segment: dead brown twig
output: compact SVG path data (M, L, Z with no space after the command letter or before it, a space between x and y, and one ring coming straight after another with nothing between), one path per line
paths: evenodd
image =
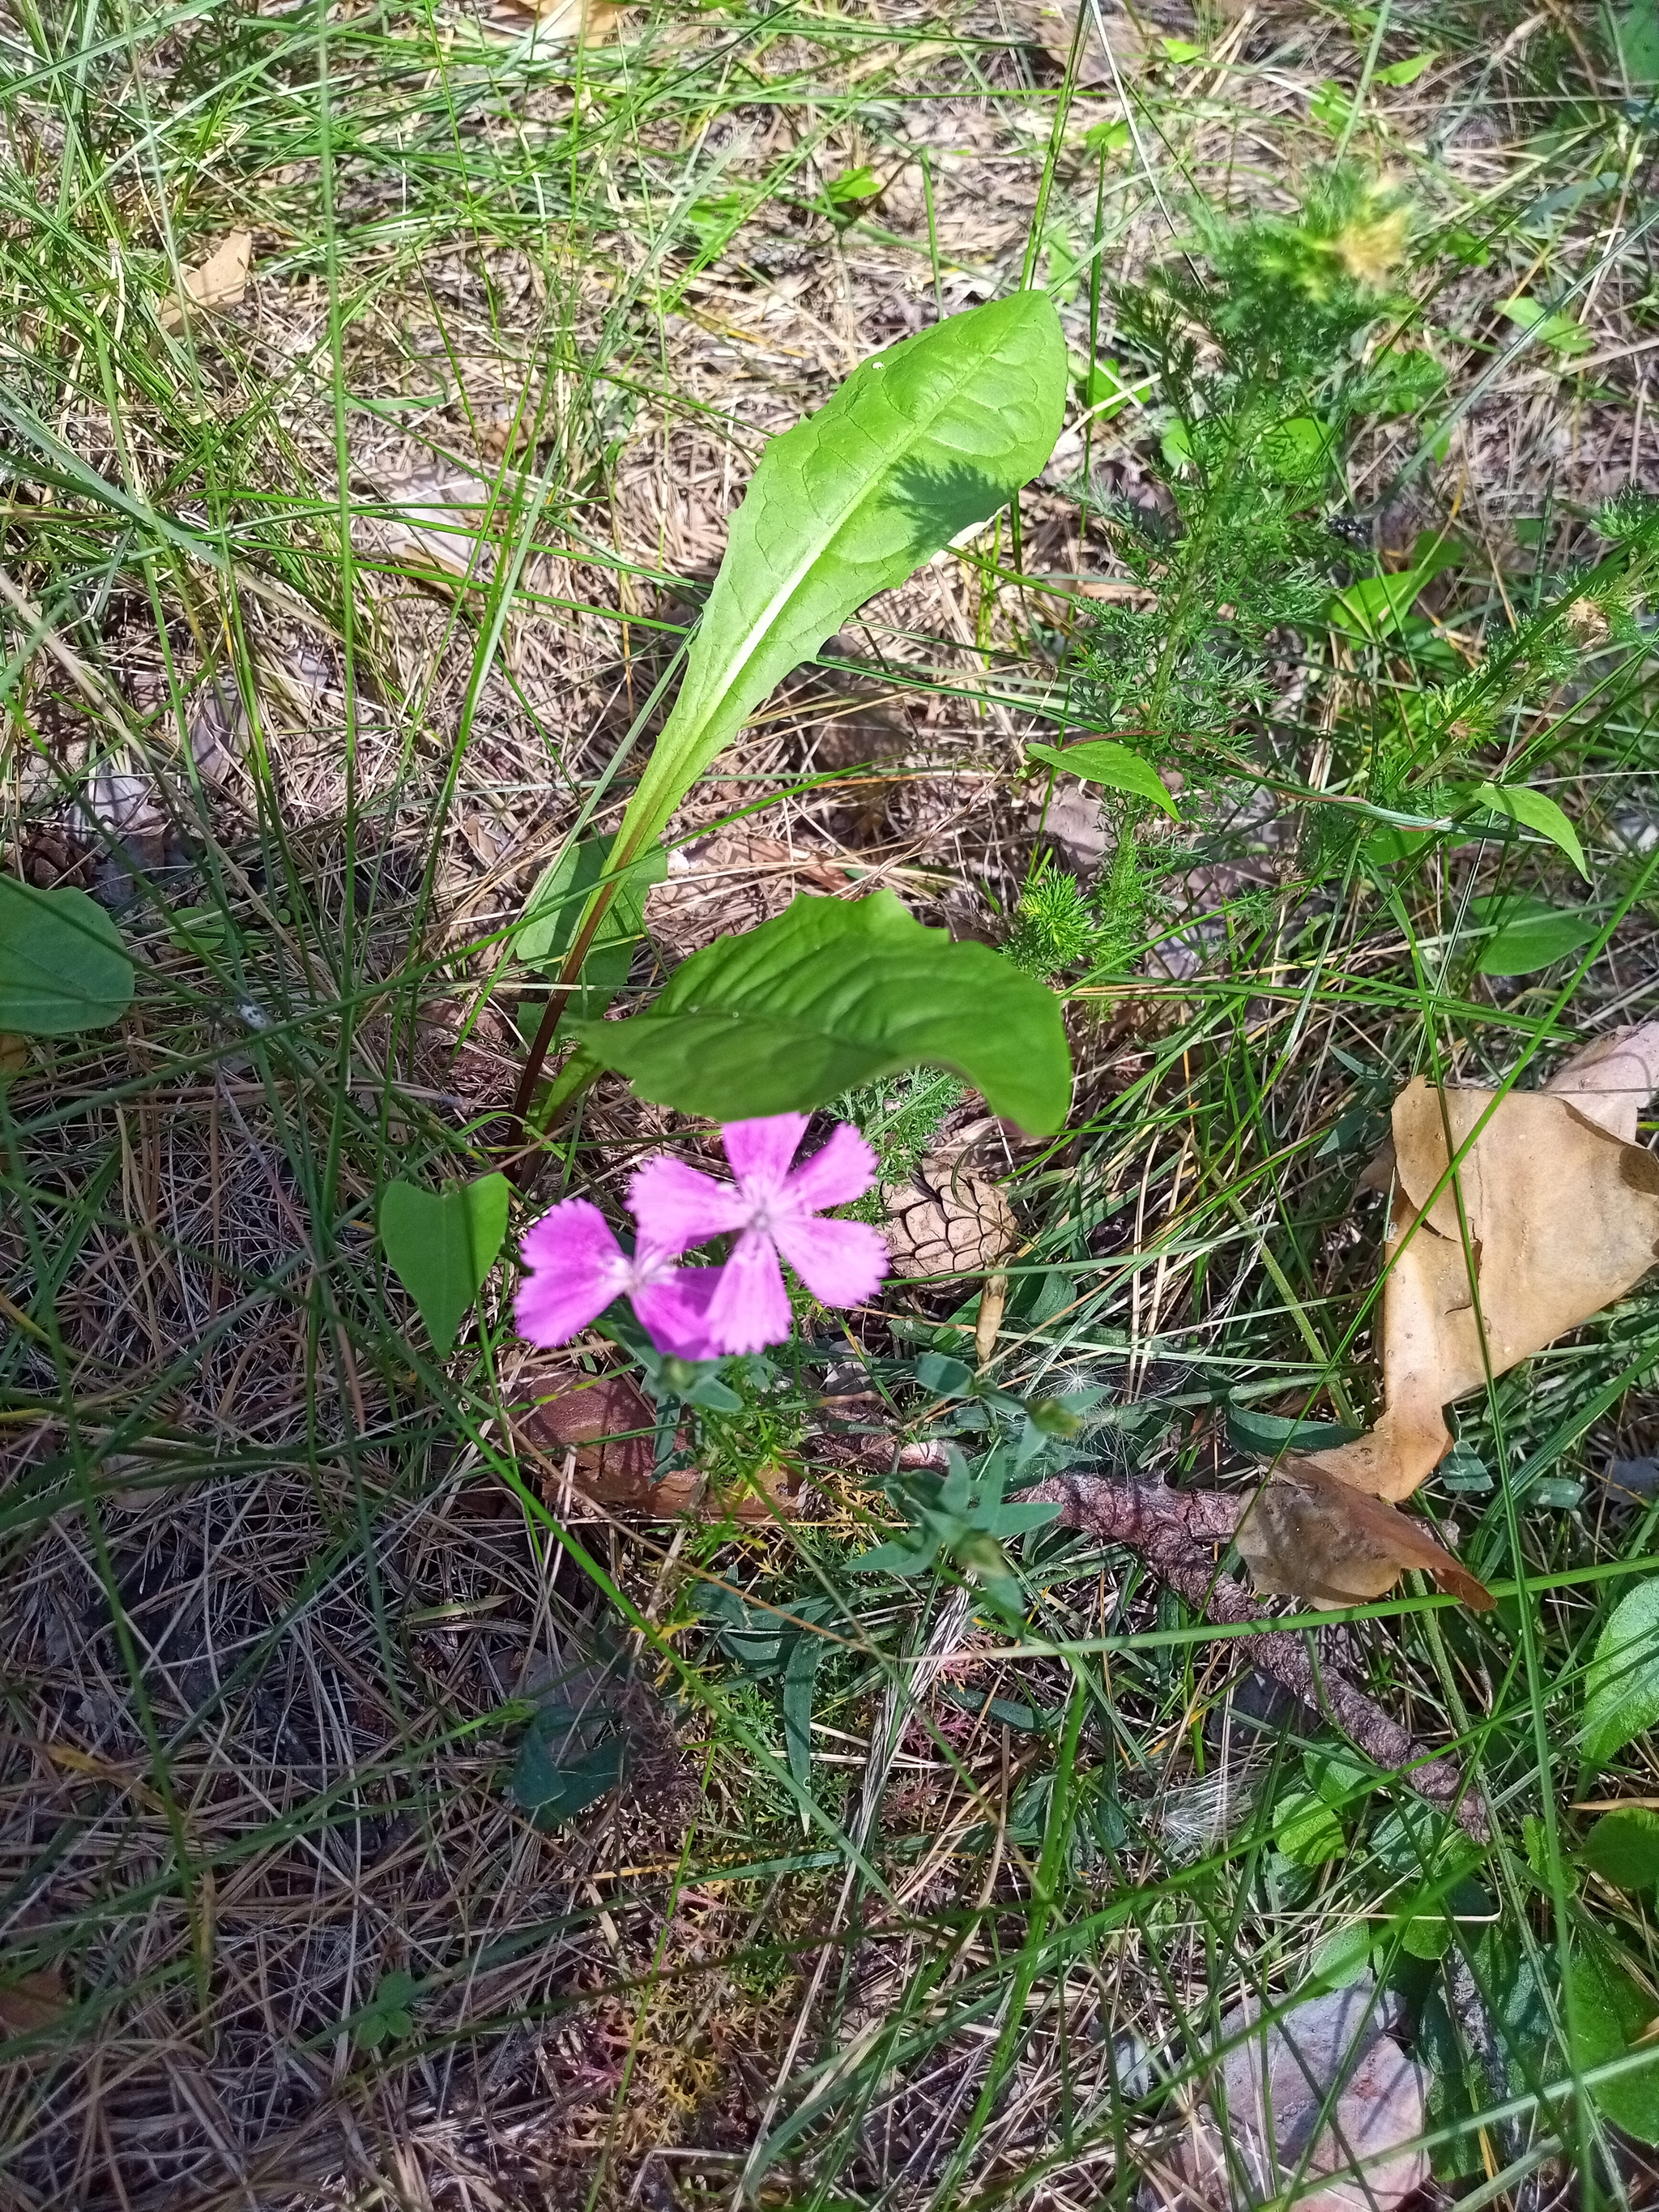
M1246 1646L1250 1664L1345 1732L1379 1766L1398 1771L1412 1789L1441 1811L1450 1813L1476 1841L1491 1840L1487 1809L1449 1759L1430 1756L1382 1707L1338 1670L1317 1658L1309 1635L1266 1626L1269 1617L1237 1582L1216 1571L1213 1548L1230 1539L1249 1500L1213 1492L1179 1492L1159 1485L1119 1482L1096 1476L1054 1478L1025 1494L1030 1499L1058 1502L1062 1523L1084 1528L1103 1542L1131 1547L1196 1611L1220 1626L1263 1622Z

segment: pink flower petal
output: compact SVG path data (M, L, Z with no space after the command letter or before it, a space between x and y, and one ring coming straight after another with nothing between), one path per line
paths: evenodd
M781 1270L770 1239L759 1232L747 1231L738 1237L723 1269L707 1316L710 1334L721 1353L750 1353L787 1339L792 1332L793 1316Z
M784 1194L793 1208L814 1212L862 1197L875 1182L878 1166L876 1152L862 1135L848 1123L837 1124L824 1145L787 1178Z
M641 1243L664 1254L677 1255L719 1234L743 1226L750 1211L734 1186L719 1182L665 1154L647 1161L629 1180L627 1201L639 1224Z
M721 1133L726 1155L741 1186L750 1198L769 1196L781 1188L809 1121L808 1115L788 1113L725 1124Z
M532 1271L520 1284L515 1304L515 1323L520 1334L539 1346L549 1347L564 1344L594 1321L625 1287L629 1273L628 1261L599 1208L585 1200L569 1200L554 1206L531 1228L523 1239L523 1256Z
M872 1297L888 1269L888 1252L883 1237L872 1226L860 1223L797 1217L774 1220L771 1230L776 1246L817 1300L829 1307L846 1307L861 1304Z
M635 1312L659 1352L691 1361L712 1360L721 1354L710 1332L708 1316L710 1305L724 1270L717 1267L679 1268L635 1291L633 1300Z

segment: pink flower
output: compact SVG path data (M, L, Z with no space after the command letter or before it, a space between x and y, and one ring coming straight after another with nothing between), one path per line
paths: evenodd
M677 1255L715 1236L735 1232L736 1241L714 1285L704 1316L708 1336L722 1353L748 1353L788 1338L793 1318L779 1259L786 1259L819 1303L832 1306L859 1305L872 1295L887 1269L886 1249L878 1232L865 1224L816 1218L821 1210L861 1196L876 1179L876 1155L852 1126L839 1124L822 1148L792 1172L792 1164L809 1116L793 1112L726 1125L721 1133L737 1183L722 1183L668 1157L647 1162L630 1180L628 1201L653 1252Z
M530 1269L519 1290L515 1307L516 1327L528 1340L547 1348L562 1344L577 1335L618 1297L626 1296L659 1352L695 1362L720 1356L705 1321L721 1272L715 1268L676 1268L672 1254L641 1237L632 1258L626 1255L597 1206L579 1198L557 1204L532 1226L523 1240L523 1253Z

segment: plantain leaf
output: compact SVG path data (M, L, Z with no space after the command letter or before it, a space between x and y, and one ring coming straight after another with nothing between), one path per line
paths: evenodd
M1173 819L1180 819L1169 789L1151 765L1128 748L1109 740L1083 742L1063 749L1039 744L1027 744L1027 757L1089 781L1130 793L1158 805Z
M1592 1826L1581 1847L1580 1856L1596 1872L1622 1889L1638 1891L1659 1887L1659 1814L1643 1806L1619 1807L1603 1815Z
M1608 1948L1588 1940L1571 1959L1570 1966L1575 2039L1571 2053L1575 2070L1587 2071L1645 2050L1648 2062L1592 2086L1590 2094L1601 2113L1628 2134L1650 2146L1659 2142L1659 2045L1650 2039L1655 2007Z
M108 1026L124 1014L134 994L134 965L110 916L83 892L70 887L42 892L9 876L0 875L0 1032L57 1036Z
M989 518L1047 463L1060 430L1067 381L1067 356L1058 319L1046 294L1026 291L950 319L865 361L817 412L768 444L731 527L725 556L690 648L683 686L618 831L617 855L633 856L658 836L680 799L767 695L872 597L899 584L962 532Z
M800 894L783 915L741 936L725 936L685 960L647 1010L620 1021L587 1021L575 1033L593 1063L628 1074L640 1096L684 1112L726 1121L813 1108L851 1088L923 1063L951 1068L980 1090L993 1110L1038 1133L1062 1126L1070 1103L1071 1066L1059 1001L1048 989L986 946L919 926L890 891L851 902Z
M495 1172L471 1183L452 1183L441 1192L429 1192L399 1179L388 1185L380 1200L379 1230L390 1264L416 1303L436 1352L446 1357L453 1349L459 1324L471 1306L504 1240L510 1191L505 1176Z
M1590 880L1582 846L1574 827L1559 805L1543 793L1525 786L1503 787L1486 781L1468 794L1493 811L1540 833L1564 852L1581 875Z

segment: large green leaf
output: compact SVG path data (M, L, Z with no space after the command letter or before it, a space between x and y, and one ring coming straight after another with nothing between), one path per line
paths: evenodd
M1179 818L1169 789L1151 764L1124 745L1111 741L1092 740L1062 748L1039 744L1027 744L1026 755L1053 768L1151 800L1174 819Z
M1577 908L1559 908L1533 897L1499 892L1470 901L1471 919L1478 928L1492 932L1475 963L1480 973L1506 977L1535 972L1579 950L1596 936L1600 925L1595 915Z
M1025 291L952 318L866 360L818 410L767 446L731 526L726 554L690 648L683 685L618 833L617 856L628 858L656 837L683 796L763 700L868 599L903 582L932 555L998 510L1047 463L1061 428L1068 359L1058 319L1046 294Z
M109 915L83 892L70 887L42 892L9 876L0 875L0 1032L43 1036L65 1035L109 1025L124 1014L134 994L134 966Z
M922 1063L951 1068L980 1090L993 1109L1036 1133L1061 1127L1070 1105L1071 1066L1059 1002L1049 990L988 947L919 926L889 891L854 902L799 895L784 915L742 936L723 937L684 961L649 1008L624 1020L586 1022L576 1033L595 1063L628 1074L640 1096L684 1112L726 1121L813 1108L849 1088Z
M1600 1636L1587 1670L1583 1752L1585 1765L1594 1771L1606 1767L1622 1748L1659 1720L1659 1577L1653 1577L1627 1593L1616 1607Z
M382 1196L379 1216L380 1234L391 1265L416 1302L436 1351L445 1356L453 1349L459 1324L471 1304L505 1238L510 1191L506 1177L497 1172L468 1183L453 1182L441 1192L430 1192L400 1180L389 1184Z

